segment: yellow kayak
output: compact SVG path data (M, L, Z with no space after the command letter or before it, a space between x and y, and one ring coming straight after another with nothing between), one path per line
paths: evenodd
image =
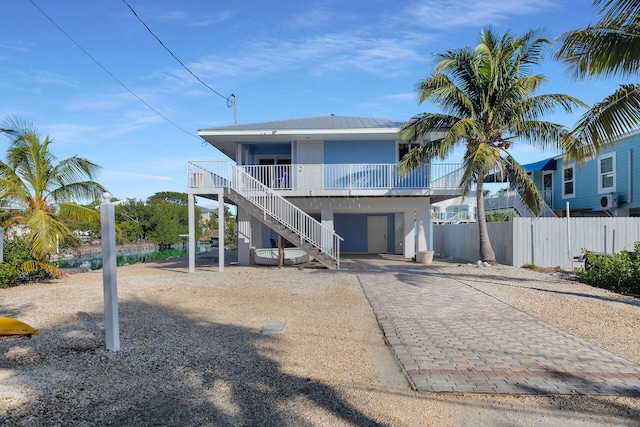
M0 317L0 336L13 335L40 335L40 332L27 324L12 318L4 317Z

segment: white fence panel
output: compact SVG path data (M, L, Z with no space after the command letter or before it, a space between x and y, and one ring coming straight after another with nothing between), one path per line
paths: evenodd
M640 218L621 217L613 218L592 218L545 218L514 218L513 221L487 224L490 238L498 263L519 266L526 264L533 264L544 267L574 268L573 257L581 254L585 250L611 254L626 250L633 250L635 242L640 241ZM473 262L479 259L478 229L476 224L448 224L434 226L434 250L439 254ZM567 234L567 223L571 225Z

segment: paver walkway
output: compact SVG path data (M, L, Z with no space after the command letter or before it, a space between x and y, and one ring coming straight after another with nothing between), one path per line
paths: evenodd
M571 394L640 396L640 365L635 364L537 319L469 286L443 275L423 265L379 259L359 260L355 266L362 286L386 338L407 376L417 391L535 394Z

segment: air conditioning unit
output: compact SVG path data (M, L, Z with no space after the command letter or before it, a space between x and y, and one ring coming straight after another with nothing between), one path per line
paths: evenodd
M614 194L607 194L609 195L605 195L601 196L600 201L600 205L602 209L610 209L617 208L618 206L618 199L616 195Z

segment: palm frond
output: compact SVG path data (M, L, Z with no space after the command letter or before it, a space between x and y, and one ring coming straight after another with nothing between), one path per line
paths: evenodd
M64 223L60 221L56 214L46 210L41 209L30 212L27 216L25 224L29 230L28 239L31 246L32 257L39 261L48 261L51 254L55 252L59 238L75 241L75 237Z
M67 218L76 221L83 221L99 223L100 221L100 215L99 210L92 208L75 204L69 203L63 203L59 205L59 213L58 215L62 218Z
M29 260L24 262L21 267L22 271L26 273L34 273L39 270L43 270L51 276L55 278L60 278L64 276L64 272L59 268L51 263L33 260Z
M499 155L496 155L497 150L489 144L480 143L475 150L467 150L463 158L463 175L461 179L461 189L465 195L476 182L484 180L485 176L497 167L500 167L500 162Z
M599 14L603 15L602 22L615 22L621 25L629 25L637 22L637 18L640 14L640 1L636 0L596 0L593 5L600 6Z
M582 116L571 132L572 137L565 138L567 147L574 155L583 152L599 153L602 149L615 143L621 136L630 131L637 129L640 125L640 85L622 85L615 93L596 104ZM578 142L591 148L584 147L580 149L570 148Z
M504 160L506 176L511 185L520 193L523 201L536 216L540 216L540 210L543 200L537 187L525 169L512 157L510 155Z

